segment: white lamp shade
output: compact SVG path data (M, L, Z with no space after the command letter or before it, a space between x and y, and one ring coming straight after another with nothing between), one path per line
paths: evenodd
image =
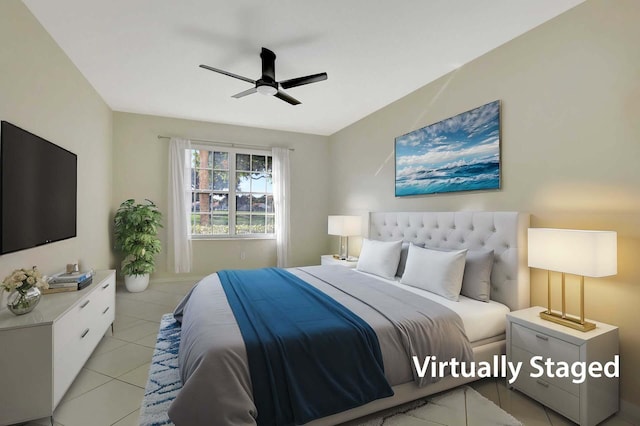
M535 228L529 228L528 233L528 265L531 267L591 277L600 277L613 275L617 274L617 233L613 231L601 231Z
M361 234L362 221L360 216L330 215L332 216L328 216L328 234L332 235L347 236L357 236Z

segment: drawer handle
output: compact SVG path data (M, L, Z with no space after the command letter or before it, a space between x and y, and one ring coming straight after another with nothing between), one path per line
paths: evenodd
M103 314L105 314L110 308L108 305L102 313Z
M549 386L549 384L539 379L536 382L540 385L546 388L550 387Z
M108 288L110 285L110 283L108 283L103 286L102 287L103 290Z
M81 338L83 338L89 333L90 329L88 328L86 329L85 329L81 335Z
M536 335L537 338L542 340L544 341L548 341L549 339L548 337L543 335L537 334Z
M90 302L90 300L86 300L80 307L82 309L86 307Z

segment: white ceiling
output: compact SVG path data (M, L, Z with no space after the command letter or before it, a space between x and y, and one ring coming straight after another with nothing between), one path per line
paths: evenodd
M327 135L335 132L582 2L576 0L225 0L22 0L113 110ZM290 89L288 93L301 101L302 105L292 106L278 99L257 94L240 99L230 97L252 86L248 83L199 68L198 64L206 64L254 79L261 75L260 50L263 45L276 53L276 79L281 80L322 72L329 73L326 81Z

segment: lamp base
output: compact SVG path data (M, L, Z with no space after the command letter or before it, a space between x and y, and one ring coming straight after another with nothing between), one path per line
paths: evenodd
M563 317L562 315L551 311L543 311L539 314L541 318L555 323L575 329L584 332L590 331L596 328L596 324L586 321L582 322L578 319L566 316Z

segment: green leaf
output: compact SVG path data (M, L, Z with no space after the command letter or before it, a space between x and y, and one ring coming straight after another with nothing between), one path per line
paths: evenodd
M157 235L158 229L162 227L162 214L154 203L147 199L145 203L136 203L134 199L130 199L123 202L118 209L114 217L114 238L115 248L123 254L122 272L127 275L139 275L153 272L155 268L155 255L161 252L161 243Z

